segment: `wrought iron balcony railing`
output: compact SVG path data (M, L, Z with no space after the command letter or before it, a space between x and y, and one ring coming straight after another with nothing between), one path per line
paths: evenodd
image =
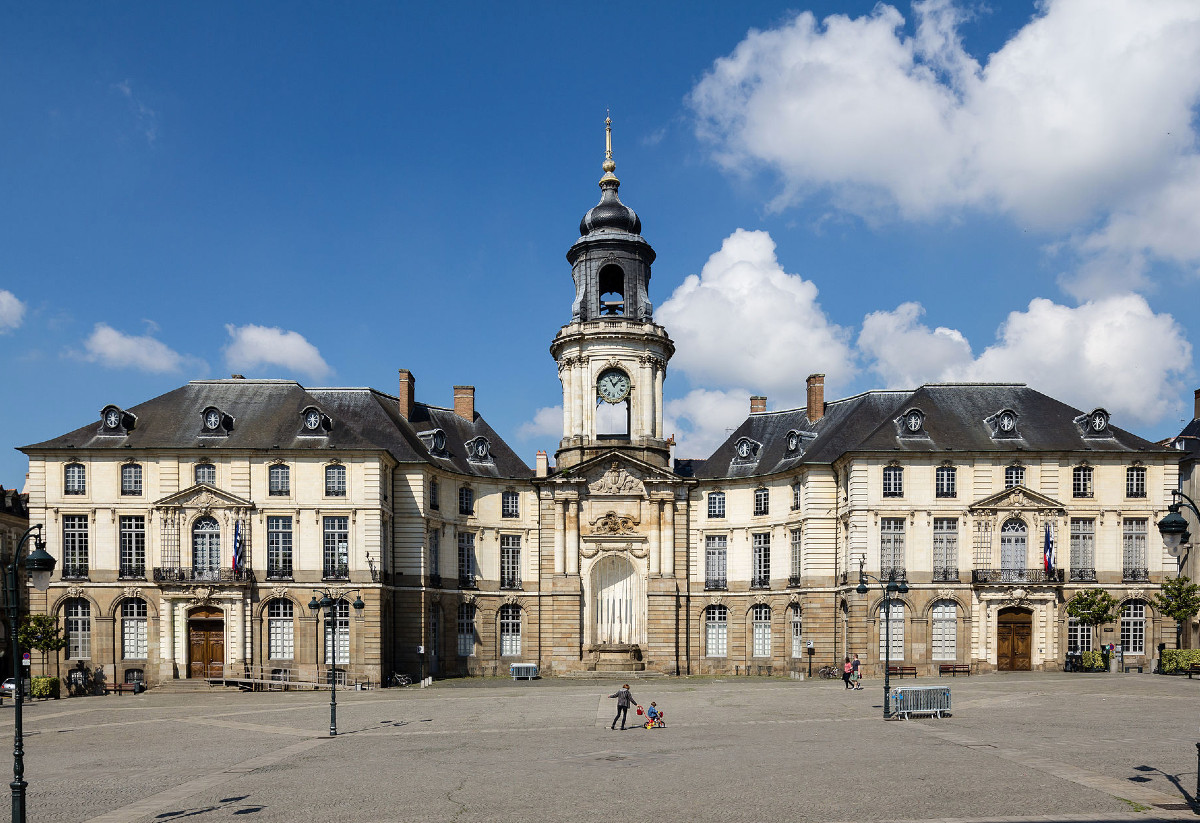
M705 581L705 591L719 591L727 589L727 579L723 576L721 577L708 577Z
M343 580L348 579L349 575L348 564L325 564L323 568L323 579Z
M268 580L289 580L293 578L293 569L291 563L282 563L268 564L266 575Z
M146 567L144 563L121 563L118 570L119 579L145 579L146 575Z
M1145 568L1123 568L1123 582L1148 582L1150 578L1149 570Z
M750 587L753 589L765 589L770 588L770 578L767 576L752 576Z
M790 575L787 583L788 587L799 587L801 584L801 575Z
M1071 568L1069 574L1069 580L1072 582L1096 582L1096 570L1093 568Z
M881 580L885 581L894 580L897 582L908 582L906 568L898 567L892 568L882 568L879 576Z
M478 584L475 575L460 575L459 582L459 588L464 589L473 590L478 589Z
M89 567L87 563L77 564L63 564L61 574L62 579L88 579Z
M1040 583L1045 584L1064 583L1064 569L1059 569L1049 572L1038 568L1016 569L975 569L972 573L972 582L976 584L994 584L1008 585Z
M933 582L959 582L959 571L957 567L934 567L933 572Z
M519 577L511 576L502 576L500 584L500 589L512 589L517 590L521 589L521 582Z
M154 582L165 583L226 583L230 584L247 582L253 578L249 568L241 568L236 571L231 568L187 567L156 567L153 571Z
M432 573L428 575L428 586L435 588L442 588L442 578L440 574L436 573Z

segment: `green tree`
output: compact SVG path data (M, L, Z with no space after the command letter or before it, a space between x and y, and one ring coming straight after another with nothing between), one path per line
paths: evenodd
M1192 583L1189 577L1181 576L1177 578L1163 580L1161 591L1152 597L1153 604L1162 613L1176 621L1176 648L1180 648L1184 624L1200 611L1200 585Z
M1095 638L1095 627L1104 623L1113 622L1117 617L1118 601L1106 591L1099 589L1084 589L1076 594L1066 605L1066 610L1069 616L1077 620L1082 624L1091 627Z
M67 644L67 640L62 636L62 632L55 619L49 615L35 614L24 617L21 622L18 637L21 648L40 651L42 655L43 672L45 669L47 653L61 651Z

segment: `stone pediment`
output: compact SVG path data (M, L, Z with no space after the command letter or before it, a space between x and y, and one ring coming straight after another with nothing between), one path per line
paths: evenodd
M197 484L167 496L155 502L155 507L162 508L186 508L204 510L223 508L254 508L254 504L250 501L215 487L204 484Z
M1002 490L979 500L969 506L969 511L1042 510L1065 511L1064 504L1052 498L1022 486L1018 486Z
M590 493L594 495L610 495L641 496L645 495L645 487L640 476L640 472L632 472L618 461L612 461L606 471L595 479L589 478L588 488Z

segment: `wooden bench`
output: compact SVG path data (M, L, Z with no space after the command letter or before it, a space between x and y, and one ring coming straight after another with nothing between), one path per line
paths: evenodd
M1192 679L1193 675L1200 675L1200 665L1192 665L1187 669L1188 678Z
M114 692L119 695L126 693L137 694L139 689L140 684L130 683L117 683L106 686L104 693Z
M888 674L902 677L906 675L917 676L917 670L915 666L896 665L896 666L888 666Z
M949 673L955 676L960 673L970 676L971 672L969 664L945 664L939 664L939 677L947 673Z

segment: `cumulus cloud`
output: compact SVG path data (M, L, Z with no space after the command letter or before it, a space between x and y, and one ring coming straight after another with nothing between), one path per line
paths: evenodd
M1021 381L1079 408L1105 407L1128 423L1155 423L1177 406L1182 392L1181 377L1191 361L1192 349L1179 325L1170 314L1155 314L1141 295L1123 294L1086 302L1073 308L1040 298L1032 300L1026 310L1011 312L998 331L996 341L976 357L965 338L954 329L931 329L919 322L923 311L918 304L904 303L895 311L868 314L858 341L863 353L872 360L871 367L890 386L910 387L926 381Z
M562 405L539 408L532 419L521 424L518 429L517 436L526 440L552 437L556 439L561 437L563 429L563 410Z
M664 426L668 436L675 435L676 441L675 456L682 458L704 458L712 453L748 415L750 392L740 389L723 390L695 389L684 397L664 402Z
M25 304L9 291L0 289L0 335L18 327L22 324L26 308Z
M812 282L784 271L776 258L774 242L767 232L739 229L723 241L721 249L709 257L700 274L688 276L656 313L657 320L668 328L678 347L671 366L684 372L694 384L720 388L747 387L782 403L803 402L805 376L812 372L825 372L828 385L845 385L856 371L848 330L830 322L817 302L818 290Z
M150 335L127 335L102 322L95 325L91 334L84 342L83 359L111 368L131 368L154 373L170 373L180 371L190 360Z
M1080 294L1113 289L1115 278L1100 276L1112 265L1140 268L1139 256L1197 262L1199 249L1200 152L1193 111L1200 100L1200 5L1192 0L1045 0L1031 20L982 63L965 51L958 30L964 13L950 0L914 2L912 34L897 9L883 3L861 18L833 15L821 21L805 11L774 30L751 31L729 56L718 59L689 96L700 136L711 142L719 164L744 174L766 169L781 181L775 205L781 207L817 192L827 192L838 207L868 218L929 218L966 207L1006 215L1027 227L1046 232L1078 232L1072 247L1091 263L1091 274L1067 281Z
M328 375L333 371L321 356L318 349L297 332L251 324L238 327L227 323L226 328L231 340L224 349L226 364L232 371L251 372L268 367L278 367L319 379Z

